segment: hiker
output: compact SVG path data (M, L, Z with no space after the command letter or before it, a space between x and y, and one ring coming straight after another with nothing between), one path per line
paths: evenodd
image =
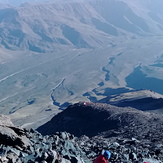
M108 163L109 160L111 156L111 153L110 152L106 150L105 152L104 150L104 153L100 155L95 159L93 163Z

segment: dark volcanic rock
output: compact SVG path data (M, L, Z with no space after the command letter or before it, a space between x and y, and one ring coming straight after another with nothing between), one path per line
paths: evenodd
M2 116L0 123L2 124L0 130L1 139L0 146L0 162L9 163L64 163L92 163L93 161L102 151L107 149L111 152L111 156L110 163L141 163L145 161L149 161L151 163L163 163L163 143L158 143L145 139L127 138L121 137L119 134L119 137L109 137L95 136L91 138L84 135L79 138L69 133L65 132L56 132L55 134L48 136L49 135L43 136L33 129L29 130L23 129L16 127L10 122L8 118ZM107 108L103 109L100 108L101 104L84 104L84 106L88 107L93 107L93 105L96 105L96 109L101 111L97 113L104 112ZM156 136L162 140L159 134ZM3 137L4 141L2 141L2 135L6 135ZM82 106L82 104L77 104L73 106L79 105ZM6 118L6 122L2 121ZM16 141L17 138L20 141ZM106 117L102 114L104 118Z
M9 118L5 116L0 116L0 162L11 163L23 163L21 162L28 163L46 163L63 162L61 163L70 162L82 162L83 158L86 162L88 160L84 152L80 149L78 145L75 141L75 137L71 134L62 132L63 133L56 133L55 135L43 137L40 133L31 129L31 130L22 129L13 125ZM71 161L74 160L76 161Z
M162 110L163 103L163 99L161 99L163 98L157 99L150 97L145 98L139 99L127 101L123 101L116 104L114 105L122 107L126 106L130 106L140 110L147 111L154 111L161 108Z
M134 138L129 139L125 138L109 139L111 138L94 137L90 139L85 136L80 137L77 141L81 149L86 153L88 158L93 161L103 150L109 150L111 153L111 157L109 161L111 163L142 163L146 161L152 163L162 163L163 161L163 155L162 151L163 147L163 144L157 144L150 143L147 141L140 141Z
M107 104L83 103L81 102L70 106L65 110L54 117L48 122L44 125L38 128L38 131L42 133L43 135L52 134L58 131L66 131L71 133L77 136L86 135L90 137L100 135L104 137L135 137L141 139L146 139L155 142L162 142L163 138L162 134L163 128L163 123L162 116L154 113L144 112L133 108L125 107L126 108L112 106Z
M20 148L25 148L29 146L30 146L29 141L26 137L25 135L25 131L24 130L13 125L13 124L8 117L1 115L0 116L0 144L8 145L10 146L14 146L14 147L19 149Z

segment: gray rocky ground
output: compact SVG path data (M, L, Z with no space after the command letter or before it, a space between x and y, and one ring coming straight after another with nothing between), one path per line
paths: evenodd
M52 163L56 162L67 163L91 163L98 154L104 149L110 150L112 154L110 162L115 163L141 163L144 161L149 161L149 159L151 163L161 163L163 160L163 144L151 144L148 142L142 142L134 138L127 139L123 138L117 139L115 140L98 137L90 138L86 136L83 136L79 138L75 137L71 134L64 132L58 132L50 136L43 136L39 133L33 130L26 130L17 128L17 130L23 134L16 137L20 140L19 142L12 138L14 136L9 132L5 135L7 139L13 139L9 144L2 143L0 147L0 156L1 162L8 163L12 162L13 163ZM21 137L25 137L27 139L21 139Z
M111 122L117 122L116 128L105 131L99 132L99 134L93 135L91 137L89 131L88 133L89 137L84 134L74 136L73 134L65 131L59 132L55 132L51 134L43 136L39 132L32 129L29 130L17 127L10 121L10 119L4 116L0 116L0 162L5 163L55 163L59 162L64 163L91 163L103 150L107 149L112 153L110 161L112 163L141 163L144 161L148 161L151 163L163 163L163 150L162 127L162 121L158 115L153 113L145 113L141 111L137 111L131 108L127 109L127 112L121 108L123 110L120 112L119 107L112 107L109 105L102 104L82 103L78 103L67 108L72 115L71 109L75 112L75 108L78 113L83 116L78 109L89 112L92 110L100 117L102 113L102 115L110 115L114 121ZM122 125L118 124L117 117L122 120ZM89 126L91 124L83 122L85 126ZM107 123L109 125L108 121L105 120L110 118L106 118L102 117ZM71 123L73 127L77 123ZM128 126L128 130L126 128L125 122ZM66 119L70 121L70 116ZM66 110L62 113L67 114ZM107 111L108 107L110 108L110 111ZM145 125L148 119L149 123ZM60 121L66 120L61 118ZM132 125L127 124L129 121ZM143 117L141 120L141 113L141 112ZM61 126L59 122L57 124ZM55 123L52 124L55 126ZM120 117L120 113L122 114ZM81 118L80 121L81 124Z

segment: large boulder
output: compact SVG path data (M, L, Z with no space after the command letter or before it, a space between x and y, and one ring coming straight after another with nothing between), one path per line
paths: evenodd
M28 148L30 145L30 143L28 139L25 135L25 130L15 126L14 125L11 121L9 117L2 115L0 115L0 144L2 144L12 146L19 149L20 148Z

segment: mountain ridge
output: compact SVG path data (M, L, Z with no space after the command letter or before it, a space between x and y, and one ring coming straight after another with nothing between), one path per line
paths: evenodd
M87 5L81 6L83 4L77 3L73 3L69 4L65 3L61 5L56 5L56 3L52 4L40 5L30 5L26 7L20 7L17 9L9 9L11 10L10 17L12 13L13 21L15 21L14 19L18 20L17 24L21 27L12 31L10 28L7 28L11 35L18 40L13 42L10 39L11 45L7 40L1 43L7 48L12 48L9 46L14 45L14 44L20 48L26 47L27 45L27 49L38 52L44 52L44 50L38 49L42 47L38 47L37 48L36 43L32 42L37 40L46 47L46 43L44 43L40 40L42 39L48 43L49 45L52 44L51 48L56 45L59 46L59 44L68 45L70 46L73 45L72 47L77 45L81 46L82 42L79 44L78 39L82 41L82 35L84 35L83 31L78 31L86 27L89 32L89 26L87 26L79 21L77 21L76 14L75 12L75 17L73 16L74 14L73 7L76 11L81 8L83 9L81 10L85 10L84 13L88 12L89 13L91 12L84 9ZM68 36L65 35L67 30L72 31L72 33L76 39L75 42ZM63 29L62 24L69 19L70 21L68 25L67 23L66 25L68 28L64 28ZM77 25L79 23L81 27L76 30L75 29L73 24ZM32 22L32 20L30 16L26 17L27 13L32 15L34 22ZM16 32L19 32L20 37L22 34L22 38L16 36ZM28 41L28 35L29 37L29 42L23 39L25 38L26 36ZM89 38L93 41L93 44L97 44L98 45L93 39ZM20 17L15 17L12 11L18 16ZM53 22L54 17L56 18L55 22ZM91 44L91 42L87 43L82 43L85 44ZM6 27L10 25L6 23ZM23 21L23 20L25 15L25 21ZM63 11L63 17L62 15L62 9ZM99 37L104 37L99 33L101 36ZM58 11L61 12L59 15ZM35 23L38 22L38 25ZM64 12L64 8L66 9ZM40 11L44 10L44 12ZM11 36L7 36L5 37L9 37ZM85 38L86 40L86 36L84 36ZM25 41L24 43L21 41ZM70 19L69 17L71 14ZM77 4L77 6L74 5ZM65 11L68 10L67 12ZM72 11L71 13L69 12ZM24 16L22 15L25 14ZM65 32L63 31L66 30ZM96 39L98 38L97 36ZM33 48L32 46L33 43ZM61 27L60 26L61 23Z
M28 4L15 8L11 7L0 11L1 13L5 12L11 18L9 19L5 16L1 18L0 24L5 27L8 34L1 28L1 38L4 41L0 43L7 48L12 49L20 49L24 50L28 49L32 51L39 52L48 52L47 46L50 47L50 50L54 50L53 46L55 47L59 46L63 47L67 45L73 47L82 48L92 48L111 45L114 44L112 40L117 39L113 36L118 36L123 38L126 37L133 37L148 36L159 33L162 34L161 26L163 25L160 18L159 26L152 26L156 20L154 20L149 16L147 11L145 11L146 20L141 16L143 16L141 12L140 13L134 8L136 10L131 10L128 1L119 1L115 2L114 0L110 1L97 1L83 1L79 2L75 1L52 2L46 3L43 2L39 4ZM115 8L119 8L118 14L113 8L109 10L105 13L101 11L106 11L104 6L112 6ZM73 35L74 39L73 41L69 35ZM13 26L10 25L10 21L15 24ZM115 15L113 20L112 15ZM64 27L65 24L67 28ZM9 39L4 39L7 37ZM122 22L117 21L121 20ZM40 43L42 47L39 45Z
M139 110L148 111L157 113L162 114L163 109L162 108L163 101L163 97L162 95L152 91L152 90L133 90L130 92L121 93L116 95L111 95L105 98L100 100L99 102L106 103L117 106L126 107L130 107L128 106L135 108Z
M163 126L162 115L157 114L148 112L144 112L130 107L118 107L106 104L81 102L73 105L70 105L67 109L53 117L50 121L45 124L37 129L40 132L44 135L49 135L54 133L58 131L66 131L71 133L78 137L82 135L86 135L90 137L96 136L111 137L117 136L128 137L134 137L142 140L144 134L151 142L155 137L155 131L159 135L161 135L161 129ZM153 132L153 136L149 137L148 138L149 132ZM145 132L142 128L146 128ZM162 141L158 139L157 142ZM141 135L140 133L141 130Z

